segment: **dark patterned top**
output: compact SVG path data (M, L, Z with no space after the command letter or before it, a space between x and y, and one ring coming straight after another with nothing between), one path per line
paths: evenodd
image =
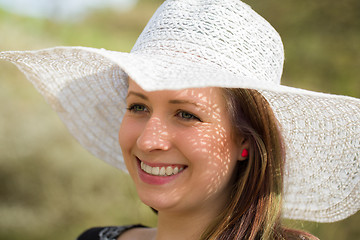
M138 225L118 226L101 227L97 227L91 228L82 233L77 239L78 240L115 240L122 234L126 231L135 228L145 228L145 226L138 224Z

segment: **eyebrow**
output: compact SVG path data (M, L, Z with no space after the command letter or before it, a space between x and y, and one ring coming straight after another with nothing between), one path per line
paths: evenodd
M199 104L191 101L185 100L169 100L169 103L174 104L191 104L197 107L201 107L199 108L203 107Z
M186 100L183 100L175 99L173 100L169 100L169 103L172 104L190 104L200 108L204 108L203 107L202 105L195 102L190 101ZM141 93L136 92L132 91L129 91L129 92L126 98L127 98L132 95L134 95L141 98L145 100L148 100L148 97Z
M129 96L133 95L137 96L145 100L148 100L148 97L140 93L132 91L129 91L128 96L127 94L126 100Z

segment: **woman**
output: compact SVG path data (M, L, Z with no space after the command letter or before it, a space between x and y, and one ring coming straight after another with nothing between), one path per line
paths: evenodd
M173 235L178 236L182 239L217 239L249 239L262 237L266 239L280 239L286 234L280 227L280 214L283 156L282 142L276 121L269 106L261 95L255 91L242 89L201 88L172 91L162 91L146 92L131 80L129 84L127 100L128 111L124 116L119 133L120 144L128 170L135 183L139 196L144 203L156 209L159 213L159 226L157 232L149 229L148 237L152 233L161 239L174 239Z
M359 178L360 100L352 98L312 92L280 85L284 58L282 41L272 26L240 0L167 0L156 12L138 39L131 53L120 53L97 49L63 47L30 52L2 52L0 58L14 62L22 70L57 112L72 133L86 149L105 161L121 169L126 167L136 186L140 199L158 212L158 229L149 229L139 225L89 229L78 239L311 239L317 239L309 234L286 229L281 224L281 217L324 222L340 220L359 210Z

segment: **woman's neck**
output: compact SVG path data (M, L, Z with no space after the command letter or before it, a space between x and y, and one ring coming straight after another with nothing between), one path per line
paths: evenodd
M166 240L170 239L175 240L181 240L185 239L190 240L199 240L202 234L206 229L215 219L219 212L214 209L210 211L203 209L195 209L197 210L178 213L163 211L165 212L159 212L158 219L158 224L157 229L156 240Z

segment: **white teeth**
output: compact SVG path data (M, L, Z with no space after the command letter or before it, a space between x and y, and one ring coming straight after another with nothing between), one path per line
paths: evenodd
M160 170L159 176L160 175L161 176L165 176L165 167L162 167Z
M165 167L152 167L148 165L143 162L141 162L141 169L145 171L147 173L156 176L169 176L177 174L181 172L181 171L185 169L182 167L180 167L182 168L169 166Z
M159 167L153 167L151 173L153 175L159 175L160 169Z
M150 174L152 172L152 168L150 166L146 165L145 167L145 171Z
M173 168L169 166L166 168L166 175L169 176L173 174Z

